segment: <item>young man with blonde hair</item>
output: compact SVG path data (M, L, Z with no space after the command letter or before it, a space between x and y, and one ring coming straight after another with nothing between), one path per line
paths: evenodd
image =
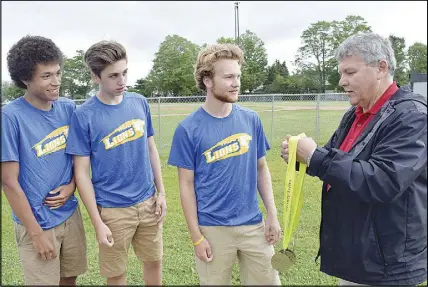
M127 55L124 47L115 41L102 41L93 45L86 51L84 59L92 74L94 80L99 86L99 91L75 111L70 124L69 141L66 152L73 155L76 181L81 198L87 209L96 233L99 246L100 275L107 277L107 285L126 285L125 273L128 261L128 252L131 242L137 256L144 266L144 280L146 285L162 285L162 258L163 254L162 233L162 222L166 212L165 190L163 186L159 156L154 140L154 134L149 106L145 97L139 94L126 92L127 68ZM92 181L89 175L92 171Z
M201 285L231 285L231 276L234 263L238 259L240 268L241 285L280 285L279 275L272 267L270 261L274 253L273 245L278 241L281 232L274 200L270 174L265 157L266 152L269 148L258 113L234 104L238 100L243 52L238 46L230 44L210 46L199 53L195 70L195 79L198 87L206 92L206 100L203 106L179 123L174 135L168 163L178 167L178 172L181 202L195 251L196 268L199 275ZM258 205L257 188L267 210L267 218L265 223Z
M8 51L7 62L11 78L17 87L25 89L25 94L2 108L1 153L1 179L4 192L13 212L16 243L22 265L25 285L75 285L77 276L87 271L86 240L83 222L77 199L74 195L76 185L73 177L71 156L65 153L70 120L76 106L73 101L59 96L61 81L61 66L63 62L63 54L52 40L41 36L24 36Z

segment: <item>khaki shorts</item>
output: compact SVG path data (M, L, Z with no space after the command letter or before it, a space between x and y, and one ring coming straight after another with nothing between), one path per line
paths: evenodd
M207 263L201 260L195 255L196 267L200 281L200 285L231 285L231 279L233 267L237 260L239 264L241 285L281 285L278 272L274 270L271 264L271 259L274 254L274 247L268 244L264 232L265 225L263 221L255 225L229 226L200 226L200 230L211 246L213 257L212 261Z
M155 214L156 204L156 196L153 196L148 199L133 206L122 208L106 208L98 207L102 221L107 225L112 233L114 244L110 247L103 245L99 245L99 256L100 274L104 277L115 277L125 273L128 261L128 252L131 242L138 259L142 262L151 262L160 261L163 255L162 224L157 223L158 216Z
M23 225L14 222L16 241L18 248L19 255L23 268L25 285L58 285L61 277L72 277L80 275L87 271L86 238L81 214L78 206L72 215L61 224L51 229L45 231L55 246L57 254L56 258L49 260L41 260L34 247L32 239Z

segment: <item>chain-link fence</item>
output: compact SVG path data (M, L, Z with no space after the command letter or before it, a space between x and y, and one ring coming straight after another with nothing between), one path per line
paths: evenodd
M343 93L331 93L329 94L272 94L240 95L238 104L249 109L256 111L261 118L266 136L273 150L274 149L279 149L280 144L284 139L287 134L296 135L304 132L308 136L312 137L317 143L322 145L327 142L329 138L337 127L344 113L350 106L348 97ZM160 154L165 156L169 154L173 135L178 123L200 107L205 100L205 96L194 96L192 97L169 97L147 98L151 111L153 127L155 131L155 140ZM81 104L86 100L75 100L77 105Z

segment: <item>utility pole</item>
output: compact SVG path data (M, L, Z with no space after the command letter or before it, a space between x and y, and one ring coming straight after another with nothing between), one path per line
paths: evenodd
M234 3L235 11L235 41L239 47L240 44L240 39L239 41L240 36L239 29L239 3L241 2L236 2Z

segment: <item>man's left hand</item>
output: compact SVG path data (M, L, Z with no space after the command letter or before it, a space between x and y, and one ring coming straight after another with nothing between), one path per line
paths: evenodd
M269 245L273 245L280 239L281 235L281 228L278 220L276 216L272 215L268 215L266 219L265 228L265 232L266 240L268 241Z
M46 197L44 203L51 209L56 209L64 205L74 192L75 190L76 185L73 183L69 183L71 184L65 185L59 186L59 187L49 192L49 194L58 194L54 196L50 196Z

